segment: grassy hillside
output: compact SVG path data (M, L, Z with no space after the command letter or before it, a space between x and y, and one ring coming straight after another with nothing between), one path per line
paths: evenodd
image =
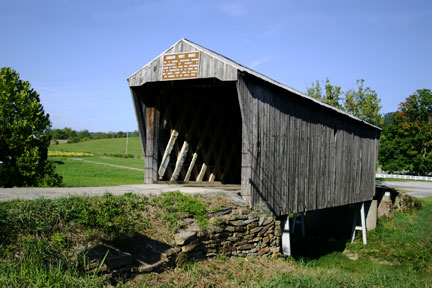
M207 217L206 206L197 198L183 195L178 192L169 192L154 198L131 194L116 196L107 194L102 197L71 197L52 200L42 199L28 201L20 200L0 202L0 287L107 287L119 280L115 275L109 278L102 268L105 258L101 259L95 255L98 249L109 249L113 254L116 249L126 250L130 249L142 249L143 242L150 237L153 245L167 246L167 242L173 240L173 231L183 217L190 217L200 221L206 221Z
M99 155L108 154L114 155L112 154L124 155L126 151L126 138L111 138L107 139L100 139L85 141L85 142L66 144L57 144L50 145L49 150L52 151L83 152L85 152ZM128 141L128 154L134 155L136 157L142 157L143 155L141 143L139 137L130 137Z
M396 213L392 219L382 219L375 231L368 233L368 245L364 246L359 238L354 244L347 244L345 252L335 252L312 260L304 259L227 258L219 256L215 258L196 262L179 262L176 268L157 273L142 274L135 277L128 275L109 275L104 273L102 265L98 265L101 258L90 260L89 247L102 245L117 247L121 250L133 249L131 242L142 248L143 242L164 244L173 243L173 233L180 225L179 221L185 217L205 220L211 210L205 199L182 196L178 193L170 193L153 198L129 194L121 196L106 195L102 197L75 197L52 200L42 199L27 201L17 200L0 203L0 287L105 287L111 285L122 287L432 287L432 197L423 199L423 209L403 213ZM208 212L202 212L204 206Z

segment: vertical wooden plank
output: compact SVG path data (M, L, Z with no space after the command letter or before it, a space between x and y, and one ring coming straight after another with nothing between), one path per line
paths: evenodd
M251 205L251 197L252 191L250 182L251 176L251 171L252 161L250 151L250 147L249 143L251 143L250 138L249 138L252 133L251 128L251 116L249 103L253 101L249 101L249 95L245 88L245 84L241 75L239 75L236 83L237 95L241 114L242 122L242 146L241 151L242 155L241 160L241 193L244 198L248 200Z
M288 177L289 185L289 210L294 211L296 207L295 203L296 199L296 187L295 189L296 181L295 169L296 161L296 153L293 152L297 149L295 146L295 141L297 136L296 133L296 128L295 124L296 120L292 112L293 108L292 105L289 109L290 113L290 119L289 117L290 123L289 136L289 147L288 151L289 159L289 173Z
M149 106L146 107L145 113L146 123L145 121L146 129L146 146L145 162L146 160L145 169L145 183L153 183L153 181L157 180L157 171L158 142L159 115L159 111L155 108L153 102L152 104L153 99L147 99ZM149 95L144 97L150 97Z

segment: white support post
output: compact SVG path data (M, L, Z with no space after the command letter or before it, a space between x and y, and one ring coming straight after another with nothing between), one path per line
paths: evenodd
M352 238L351 242L354 242L355 236L356 231L362 231L363 244L366 245L367 243L366 225L365 212L365 206L363 201L360 210L361 226L357 226L358 218L358 211L355 211L354 216L352 230Z
M284 256L291 256L291 252L290 233L290 226L289 215L287 215L285 220L284 223L282 233L282 251Z
M366 233L367 233L366 225L365 210L365 205L363 201L360 212L361 216L361 227L362 231L363 243L365 246L367 243L367 237Z

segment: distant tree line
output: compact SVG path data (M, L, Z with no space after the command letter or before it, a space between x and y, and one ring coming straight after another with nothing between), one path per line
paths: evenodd
M136 130L132 132L126 132L121 131L117 132L89 132L87 129L79 131L76 131L68 127L66 127L62 129L47 129L45 133L49 136L54 140L67 140L68 143L75 143L87 141L93 139L119 138L123 138L127 136L127 133L129 137L138 137L140 133Z

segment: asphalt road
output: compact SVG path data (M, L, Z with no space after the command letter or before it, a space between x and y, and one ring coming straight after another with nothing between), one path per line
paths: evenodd
M399 189L403 190L409 193L409 195L413 196L417 198L422 198L432 196L432 182L416 181L411 181L407 182L403 181L383 181L381 182L376 182L381 184L392 188Z

